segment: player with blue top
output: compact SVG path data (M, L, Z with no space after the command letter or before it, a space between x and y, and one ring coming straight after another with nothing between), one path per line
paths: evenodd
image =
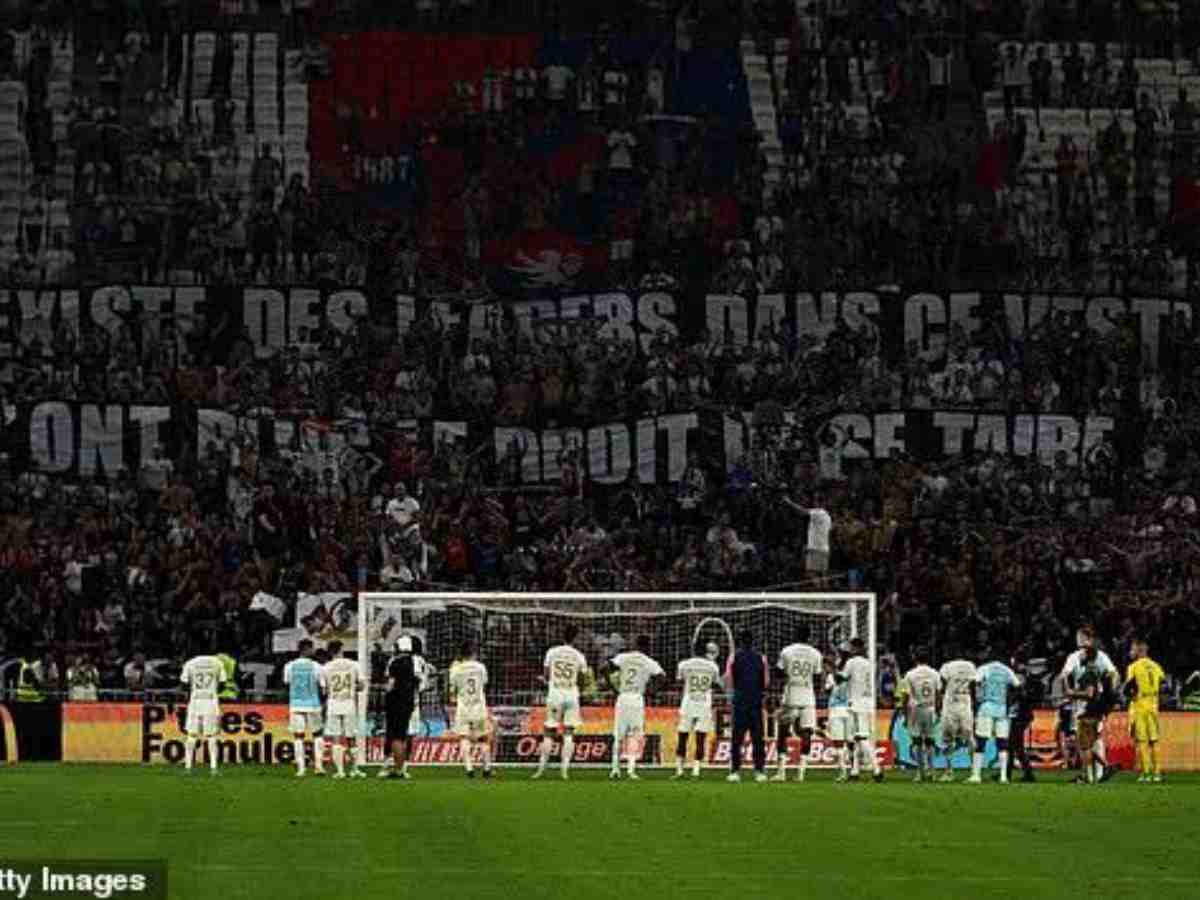
M847 782L851 776L857 777L858 771L857 754L853 759L853 772L847 772L851 756L848 751L847 742L851 740L849 700L849 682L839 681L836 675L844 662L844 654L837 658L827 657L825 663L828 716L827 721L827 732L830 741L837 750L839 767L839 774L836 780L841 783Z
M976 693L977 697L975 726L976 746L970 783L981 784L981 773L987 740L991 738L996 739L1000 783L1008 784L1008 740L1010 732L1010 722L1008 702L1010 689L1020 687L1021 681L1008 665L998 660L983 663L976 671Z
M285 666L282 679L289 689L290 725L297 768L297 777L304 777L306 769L304 746L306 733L311 734L314 745L314 772L318 775L323 775L324 751L322 712L322 694L326 687L326 680L323 668L313 657L313 642L307 639L300 641L299 649L300 655Z

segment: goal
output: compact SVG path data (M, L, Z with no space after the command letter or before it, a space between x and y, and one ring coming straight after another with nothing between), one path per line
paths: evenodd
M619 651L633 648L641 635L650 637L652 654L668 675L648 696L644 763L674 762L675 713L680 699L675 677L677 663L692 655L696 641L703 640L722 666L732 650L735 633L748 628L772 667L801 624L809 626L811 644L831 656L853 638L862 637L874 666L876 650L876 597L869 593L504 593L363 593L358 595L358 654L372 681L366 710L367 762L383 761L382 695L387 661L399 636L419 637L423 656L435 671L420 699L421 726L411 758L414 764L458 763L458 741L446 739L449 726L448 672L464 641L470 640L489 672L487 695L493 722L495 759L502 764L533 763L541 739L544 690L540 682L545 651L561 641L567 624L579 625L578 645L596 674ZM575 763L602 764L611 759L611 710L614 694L601 677L581 696L585 724L576 732ZM718 707L718 730L729 723Z

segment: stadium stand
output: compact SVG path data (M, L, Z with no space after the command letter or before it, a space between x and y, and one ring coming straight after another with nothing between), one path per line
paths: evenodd
M302 4L162 2L105 21L41 3L10 11L0 58L0 262L8 277L0 490L0 659L32 644L61 656L94 655L112 689L132 653L179 660L198 647L235 649L249 665L272 665L275 617L251 602L262 591L292 606L298 592L441 586L544 590L856 587L880 593L883 643L896 656L921 641L942 657L1019 644L1025 657L1061 656L1077 622L1093 618L1114 648L1144 630L1179 688L1197 646L1195 224L1196 21L1186 4L1147 4L1129 41L1114 44L1121 10L1083 22L1023 11L1076 4L655 3L613 21L599 4L449 2ZM1108 438L1061 457L1014 453L876 452L849 419L897 411L1105 418ZM749 336L706 297L795 295L818 297L873 291L877 314L804 331L773 315ZM702 436L668 464L666 444L614 484L593 456L597 427L692 415ZM979 294L976 328L947 327L942 357L910 344L903 297ZM831 574L805 573L802 527L784 498L824 504L834 515ZM279 313L267 294L301 286L344 297L341 309L308 325L296 301ZM1136 307L1092 303L1107 295L1162 299L1167 324L1148 333ZM1052 315L1016 328L1011 297L1065 296ZM734 411L750 410L745 456L726 452ZM174 425L147 439L136 417L166 407ZM417 519L387 512L401 482L421 508ZM187 288L207 290L208 312L186 311ZM83 440L90 427L129 449ZM1078 70L1063 36L1080 35ZM135 297L112 285L162 287Z

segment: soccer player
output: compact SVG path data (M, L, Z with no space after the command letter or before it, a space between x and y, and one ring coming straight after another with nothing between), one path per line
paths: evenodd
M620 750L626 753L628 778L637 780L636 763L641 754L645 730L645 694L648 684L654 679L666 675L661 665L649 656L651 641L649 635L640 635L637 641L637 649L632 652L622 652L612 658L610 665L617 678L618 692L614 713L614 724L611 779L620 778Z
M700 776L701 761L705 758L707 734L714 732L713 699L713 688L720 683L720 670L713 658L707 657L708 647L716 647L698 640L694 648L695 656L680 662L677 669L677 681L682 682L684 686L679 713L676 758L676 778L683 778L689 734L695 734L695 752L692 771L693 779Z
M423 642L419 636L411 635L412 657L413 666L417 681L415 686L412 710L405 740L405 758L400 773L403 778L409 778L409 763L412 757L415 738L423 729L420 698L422 693L430 687L437 669L423 657Z
M564 732L561 763L561 775L565 781L569 776L569 767L574 751L574 730L582 724L580 709L580 684L591 676L591 670L584 656L574 645L578 637L578 626L571 624L565 630L564 643L548 650L544 659L544 677L548 687L545 708L544 734L537 768L533 776L534 780L543 776L560 724Z
M449 675L450 695L455 704L455 715L453 731L459 736L461 754L467 776L472 779L475 775L471 746L472 742L480 744L483 763L483 778L490 778L492 774L491 736L485 690L488 680L487 667L478 660L474 646L469 640L463 642L460 653L460 659L452 665Z
M1107 767L1098 756L1097 746L1101 724L1110 706L1107 697L1108 674L1100 658L1100 653L1093 645L1085 648L1071 679L1073 698L1076 702L1076 713L1078 737L1084 772L1076 779L1076 783L1094 784L1104 780Z
M358 700L364 681L359 662L344 657L342 642L334 640L328 645L328 652L331 658L322 668L328 692L325 734L333 742L332 755L336 771L334 778L346 778L345 759L348 739L353 761L352 777L366 777L361 768L361 746L359 742L359 723Z
M406 767L409 729L419 685L414 663L412 637L403 635L395 643L396 654L387 665L388 688L385 697L385 735L386 746L392 757L392 767L381 770L378 777L403 780L407 778Z
M1075 699L1074 713L1077 720L1088 700L1079 696L1081 687L1074 677L1084 671L1084 658L1090 650L1095 650L1094 662L1089 665L1099 672L1103 683L1114 692L1119 690L1119 673L1109 656L1097 647L1095 629L1089 624L1083 624L1077 631L1077 650L1068 656L1061 673L1064 684ZM1082 737L1078 738L1080 754L1091 753L1094 780L1106 781L1114 772L1109 768L1103 737L1103 717L1096 724L1094 740L1090 746L1085 746ZM1095 699L1102 699L1107 690L1095 693Z
M821 653L809 644L811 634L808 625L800 625L795 632L795 642L782 649L776 666L785 673L786 680L778 720L778 737L777 744L778 770L775 781L786 782L788 758L788 731L792 732L798 739L800 747L798 781L804 782L813 733L816 726L816 696L813 679L821 672L823 663Z
M321 720L322 694L326 687L324 672L313 656L313 642L307 638L300 642L299 649L300 656L286 664L283 673L283 682L289 686L290 723L297 768L296 777L303 777L306 772L306 764L304 742L306 733L311 734L314 745L314 773L323 776L324 750L323 728Z
M181 671L181 682L191 688L186 717L185 770L192 771L196 753L202 735L206 739L211 775L218 775L218 759L217 732L220 715L218 698L221 685L226 681L224 668L219 659L211 655L199 655L188 660Z
M902 681L907 690L906 720L918 771L913 781L920 782L928 779L933 759L933 752L936 727L936 712L942 688L941 675L928 664L928 653L922 648L917 648L914 653L916 665L904 675Z
M1129 711L1130 731L1135 742L1141 774L1138 783L1162 783L1161 761L1158 754L1159 726L1158 706L1161 687L1165 677L1164 669L1149 656L1147 642L1139 637L1133 641L1132 650L1134 661L1128 666L1125 682L1125 692L1130 698Z
M1009 690L1020 686L1020 679L1005 663L996 660L982 664L977 670L976 677L978 699L975 723L976 744L973 759L972 774L968 783L979 784L987 741L995 738L998 753L999 781L1004 784L1008 784L1008 740L1010 732L1010 723L1008 703Z
M851 734L849 708L848 683L838 679L837 675L845 660L841 658L828 657L825 662L828 713L827 728L829 739L838 752L839 772L836 781L842 784L859 774L857 756L849 753L848 744Z
M1039 679L1028 677L1025 662L1014 659L1013 667L1021 681L1014 702L1010 705L1012 722L1010 740L1010 753L1008 771L1011 780L1014 770L1014 760L1019 763L1023 771L1022 781L1029 784L1035 781L1034 773L1027 749L1027 734L1034 720L1035 712L1042 698L1043 686Z
M848 693L850 722L856 749L861 764L870 763L874 780L880 783L883 779L883 773L876 758L873 734L875 707L875 679L874 668L870 660L865 654L865 644L861 638L853 638L850 643L850 657L843 666L839 677L848 682Z
M943 686L942 710L940 724L941 738L946 761L946 770L938 781L945 782L954 782L953 767L953 758L960 746L969 749L973 746L974 719L972 701L972 693L977 673L974 663L965 659L956 659L944 664L939 671Z
M739 782L744 737L749 734L751 740L756 782L765 782L765 746L763 736L763 703L769 683L769 666L765 657L754 649L754 636L749 630L742 630L737 635L735 652L728 660L725 673L726 686L732 691L733 705L733 722L731 746L731 770L726 780L730 782Z

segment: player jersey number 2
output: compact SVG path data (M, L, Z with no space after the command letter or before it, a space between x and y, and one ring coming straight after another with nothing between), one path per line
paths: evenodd
M353 675L348 672L343 674L335 674L331 677L330 682L331 694L335 697L344 699L351 696L353 689Z
M631 690L637 689L639 670L636 666L632 666L623 671L623 688Z
M555 661L552 667L552 679L554 686L558 688L569 689L575 686L575 668L571 663L564 661Z

